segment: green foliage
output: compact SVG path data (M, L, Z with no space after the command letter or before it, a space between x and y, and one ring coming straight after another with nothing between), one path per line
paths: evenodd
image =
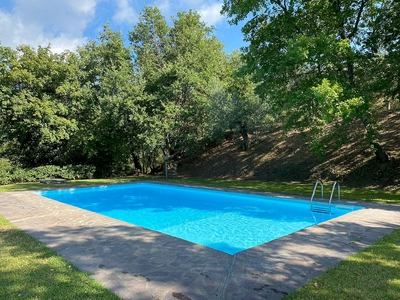
M82 87L84 98L84 118L80 119L81 126L78 135L82 140L80 145L75 151L75 155L82 154L81 159L95 165L99 176L108 176L117 174L123 170L126 165L130 163L133 154L138 145L137 137L140 132L140 127L143 117L139 102L143 101L143 87L140 76L134 73L129 49L125 46L121 34L113 31L106 24L97 41L90 41L78 50L80 59L79 64L80 72L84 83Z
M223 46L213 34L214 29L202 22L199 14L192 11L178 13L169 26L157 7L145 7L138 22L129 33L130 47L126 46L124 39L120 32L114 32L107 23L95 40L91 40L77 49L77 53L66 52L59 54L52 53L50 46L35 49L28 46L20 46L16 50L6 47L0 47L0 139L2 143L0 155L19 165L22 169L2 170L4 181L11 182L33 180L42 176L40 169L32 173L25 170L46 165L93 165L96 169L96 176L113 176L133 173L133 169L139 169L144 173L155 171L162 164L164 155L180 157L204 147L208 143L222 138L225 132L246 121L255 131L263 127L268 106L254 91L256 87L249 76L234 75L243 63L239 53L229 57L223 51ZM63 173L63 177L72 177ZM49 169L46 174L51 175Z
M73 71L70 67L68 61L68 53L60 54L53 54L48 47L35 50L27 46L20 46L15 51L1 46L0 56L0 87L0 124L2 131L2 139L7 142L3 151L10 157L29 167L36 166L50 161L59 163L63 161L64 144L77 129L77 124L74 118L69 115L73 108L71 104L64 101L63 97L59 95L58 88L64 84Z
M134 52L135 68L143 78L145 82L144 91L150 96L148 101L142 103L146 115L140 136L142 146L137 155L141 157L152 157L153 162L157 160L157 153L167 155L181 155L195 149L211 136L214 132L210 123L210 110L214 89L213 83L224 82L229 75L225 72L227 61L222 49L222 45L212 34L213 28L205 25L200 19L200 15L192 11L179 13L177 18L173 19L173 26L169 27L157 7L146 7L140 17L140 21L129 34L130 41ZM225 87L223 87L222 93L226 93Z
M25 169L17 167L12 167L0 168L0 184L5 185L13 183L34 182L41 179L55 178L72 179L89 179L93 177L95 170L95 166L83 165L72 165L62 166L48 165L46 166L41 166L33 168Z
M324 152L323 134L328 139L338 135L343 135L343 129L348 123L361 122L365 127L365 138L373 145L377 155L381 149L377 135L377 128L373 113L373 105L382 98L389 96L393 99L399 96L398 39L398 3L394 1L327 1L323 0L291 1L236 1L224 0L223 10L235 24L243 20L247 21L242 30L250 45L244 49L246 64L245 70L258 84L258 94L266 98L274 115L283 121L284 128L301 130L311 135L312 143L317 152ZM330 125L329 132L326 132L326 125ZM341 144L347 140L342 137ZM388 161L383 158L382 162Z
M12 170L13 166L11 162L7 159L3 158L0 158L0 171L4 171L7 172Z
M216 79L210 82L210 102L207 113L208 118L206 123L210 126L209 133L209 140L221 140L228 134L238 134L241 124L247 123L250 133L260 133L273 123L274 117L272 116L268 102L255 93L257 86L252 80L250 74L241 74L240 70L243 66L242 59L240 53L234 53L226 58L225 71L227 73L224 81Z
M400 20L400 2L395 0L390 1L382 1L379 6L376 7L376 18L373 19L371 34L369 38L369 43L366 45L368 50L372 53L379 53L375 59L375 66L371 72L376 80L370 82L372 88L375 91L383 94L387 103L400 100Z

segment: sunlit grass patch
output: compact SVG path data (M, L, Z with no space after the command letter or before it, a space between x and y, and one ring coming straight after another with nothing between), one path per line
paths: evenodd
M285 299L363 299L400 299L400 230L399 228L376 243L362 251L349 257L310 282L298 290L290 294Z
M26 234L14 226L0 215L0 291L1 299L120 299L99 283L90 278L88 274L81 271L57 254L32 237Z

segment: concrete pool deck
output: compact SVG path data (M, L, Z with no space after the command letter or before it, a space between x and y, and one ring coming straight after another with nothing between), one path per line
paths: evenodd
M125 300L134 299L195 300L230 299L280 299L290 292L295 290L340 261L370 245L400 226L400 205L396 205L349 201L333 201L337 203L366 206L366 208L297 232L265 244L231 255L120 221L39 196L31 192L9 192L0 194L0 214L24 231L57 252L81 270L90 273L92 277Z

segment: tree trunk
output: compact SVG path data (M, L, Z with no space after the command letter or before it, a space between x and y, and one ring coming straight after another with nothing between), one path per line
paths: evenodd
M372 144L374 148L374 152L377 160L380 164L383 164L389 162L389 158L386 152L385 152L380 144L376 142L373 142Z
M142 171L142 167L140 162L140 158L139 155L135 154L133 156L133 160L135 169Z
M241 126L240 128L240 132L242 136L243 140L243 148L246 152L249 148L249 144L248 129L248 128L246 120Z
M376 134L376 130L374 125L373 127L373 123L371 120L371 114L370 116L369 112L363 120L364 127L366 131L366 137L370 144L371 145L373 146L375 155L377 160L380 164L384 164L388 162L389 162L389 158L387 154L383 149L379 142L377 141Z

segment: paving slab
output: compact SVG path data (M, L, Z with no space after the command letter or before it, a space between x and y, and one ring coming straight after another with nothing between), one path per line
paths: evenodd
M262 245L231 255L180 239L163 234L40 196L32 192L0 192L0 214L24 231L57 252L83 271L90 273L92 277L125 300L145 300L149 299L182 300L280 299L303 285L340 261L370 245L400 226L400 206L396 205L346 201L339 203L365 206L365 208L302 230Z

